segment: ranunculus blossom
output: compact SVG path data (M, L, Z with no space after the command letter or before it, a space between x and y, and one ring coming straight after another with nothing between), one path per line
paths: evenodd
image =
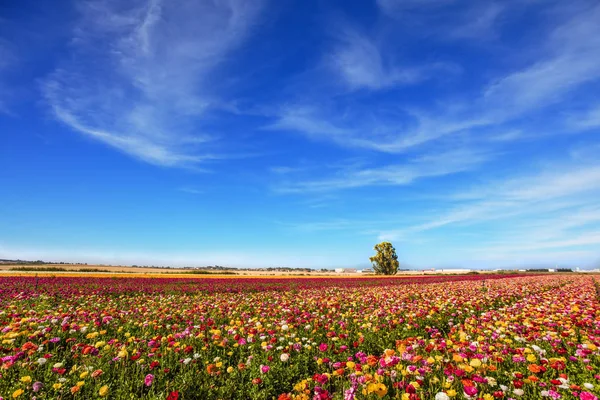
M151 386L154 380L154 375L150 374L148 374L145 376L144 383L146 387L147 385L147 387Z

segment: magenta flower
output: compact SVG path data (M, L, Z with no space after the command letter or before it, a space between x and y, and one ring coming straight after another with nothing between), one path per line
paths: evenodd
M579 396L580 400L598 400L598 397L588 392L581 392Z
M478 391L476 387L472 386L465 386L464 389L465 394L470 397L477 395Z
M144 382L145 386L149 387L150 386L152 385L154 379L154 375L150 374L149 374L145 376Z
M270 367L267 365L261 365L260 368L261 373L265 374L266 373L270 370Z
M328 345L324 343L322 343L319 345L319 349L322 353L323 352L327 351L328 347Z

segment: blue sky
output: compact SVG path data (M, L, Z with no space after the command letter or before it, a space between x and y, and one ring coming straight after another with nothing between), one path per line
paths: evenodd
M41 2L27 0L1 3L0 7L0 257L132 264L324 267L367 266L375 242L392 240L404 268L455 267L484 268L553 265L590 267L600 264L600 52L600 4L596 1L540 1L380 0L376 1L106 0Z

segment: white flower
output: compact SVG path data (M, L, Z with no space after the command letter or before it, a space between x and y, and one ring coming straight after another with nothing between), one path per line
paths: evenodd
M306 325L305 327L305 331L306 329L307 331L312 329L311 326L312 325Z
M514 394L518 396L522 396L524 393L525 392L521 389L515 389L513 390L513 394Z
M193 356L194 359L197 359L201 357L202 356L198 353L195 353Z
M183 362L185 365L189 364L192 360L192 358L187 358L183 360Z
M286 362L288 361L290 356L286 353L282 353L280 357L280 359L282 362Z
M594 388L594 385L590 383L584 383L583 386L588 389L591 390Z
M449 400L450 398L447 394L443 392L440 392L435 395L435 400Z
M496 386L497 382L495 378L491 377L486 377L488 385L492 386L492 387Z
M37 364L41 366L44 365L47 361L47 359L45 358L40 358L35 362L39 363Z
M289 330L289 326L287 325L282 325L281 329L284 331L285 331Z
M53 366L53 368L57 368L57 369L62 367L63 365L63 363L55 363Z
M61 383L67 382L65 381L68 379L65 378L60 378L57 380Z

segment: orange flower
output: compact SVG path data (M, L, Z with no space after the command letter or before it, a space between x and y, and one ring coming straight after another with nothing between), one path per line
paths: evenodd
M207 372L212 375L214 373L218 371L218 369L215 364L209 364L207 367Z
M372 367L377 365L378 364L378 360L376 356L370 355L367 358L367 364Z
M535 364L530 364L528 367L529 371L533 373L539 373L541 370L540 366L539 366Z
M464 386L466 387L471 386L471 387L475 386L475 384L472 380L468 379L462 379L461 381L463 385Z

